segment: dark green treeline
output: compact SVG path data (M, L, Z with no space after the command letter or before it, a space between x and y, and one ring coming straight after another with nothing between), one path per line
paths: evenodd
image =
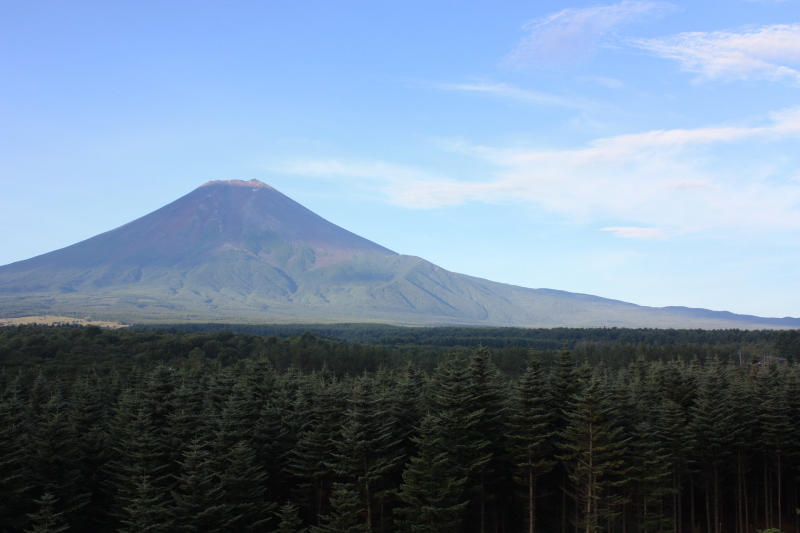
M68 381L32 369L0 375L0 531L184 532L482 532L741 532L770 528L797 532L800 489L800 365L779 361L737 364L710 357L707 361L647 361L643 356L620 368L582 364L568 348L560 351L546 370L531 353L523 370L513 376L498 371L486 348L445 357L428 373L411 364L354 375L322 369L304 372L292 365L279 370L269 357L255 355L229 367L192 357L179 367L160 365L146 371L135 368L120 372L112 365L88 367Z

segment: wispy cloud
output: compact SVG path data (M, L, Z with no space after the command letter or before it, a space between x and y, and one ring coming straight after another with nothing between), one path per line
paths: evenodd
M740 31L688 32L662 38L632 40L634 44L659 56L679 62L683 70L698 74L701 80L719 79L724 80L788 80L796 85L800 83L800 24L782 24L749 28Z
M685 233L688 228L719 228L800 230L800 184L791 178L799 171L800 160L796 160L776 175L768 156L761 156L759 147L772 142L793 142L800 134L800 107L774 114L767 123L755 126L721 126L691 129L660 130L598 139L580 148L561 150L534 150L471 146L462 146L462 152L495 165L496 171L492 179L480 182L470 181L412 179L391 184L388 188L396 203L417 208L430 208L473 202L525 202L572 219L585 221L616 219L636 222L647 230L637 231L616 226L609 230L622 237L668 237ZM673 228L658 233L651 228Z
M544 105L559 106L583 109L591 107L591 102L582 98L561 96L539 91L522 89L505 83L466 83L458 84L440 83L435 87L443 90L462 91L488 94L502 98L510 99L522 102Z
M289 173L326 178L349 178L386 196L395 204L413 208L434 208L474 202L497 203L521 203L580 223L593 224L603 220L603 230L623 238L653 239L668 238L699 231L736 231L738 236L753 232L800 231L800 156L791 157L778 167L766 148L774 144L795 144L800 136L800 106L772 114L768 119L757 125L726 125L689 129L660 130L602 138L573 149L532 149L476 146L461 142L449 145L446 149L480 161L488 167L486 179L455 179L421 169L379 161L298 160L275 170ZM625 223L610 226L611 219Z
M580 9L570 8L527 22L523 28L530 32L505 59L505 63L511 66L521 68L532 66L551 66L567 61L579 60L589 55L603 38L621 26L641 19L646 16L659 15L673 8L672 4L661 2L626 0L620 3L606 6L598 6Z
M632 227L607 227L600 230L603 231L612 232L615 236L623 238L650 239L657 239L665 237L666 231L662 228Z
M589 82L593 83L609 88L614 89L618 89L623 87L626 85L621 81L614 78L591 76L584 76L577 79L580 81L585 82Z

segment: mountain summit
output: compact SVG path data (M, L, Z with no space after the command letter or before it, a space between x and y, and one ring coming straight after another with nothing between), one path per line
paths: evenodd
M231 180L208 182L185 196L154 212L121 227L66 248L5 267L19 271L45 267L57 269L70 268L96 269L106 267L144 269L155 267L190 268L198 266L228 252L236 252L280 269L297 262L304 267L326 265L367 253L393 254L393 252L331 223L269 186L256 180L246 181Z
M799 319L770 319L688 308L650 308L592 296L542 289L527 289L449 272L418 257L401 255L331 223L261 181L211 181L162 208L125 225L63 249L0 267L0 317L30 314L89 315L133 321L182 321L187 320L253 322L320 321L365 321L401 324L436 324L548 326L591 326L739 328L800 327Z

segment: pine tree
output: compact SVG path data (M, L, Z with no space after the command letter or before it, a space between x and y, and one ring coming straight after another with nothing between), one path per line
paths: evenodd
M526 500L528 533L535 533L536 515L537 486L538 478L551 470L556 463L550 459L553 435L549 430L549 417L548 390L539 361L534 352L523 376L518 383L513 400L508 432L509 436L511 457L515 467L515 481L526 488L527 496Z
M731 457L733 447L739 427L734 422L735 411L731 408L728 384L725 370L717 359L706 365L699 385L696 401L690 412L692 417L690 424L693 438L697 444L694 457L698 465L702 465L701 473L704 477L706 488L706 518L708 530L718 531L720 526L721 480L724 469Z
M298 517L299 508L297 505L291 502L287 502L282 506L277 514L279 521L277 533L306 533L307 529L302 527L302 520Z
M38 511L29 515L30 519L30 528L25 530L26 533L62 533L68 530L70 527L64 520L63 512L56 512L55 507L57 500L51 493L45 493L40 500L34 500L39 507Z
M550 395L551 407L553 415L552 419L553 429L554 432L559 432L566 428L569 402L578 391L579 380L577 378L577 372L574 358L566 343L558 354L555 363L555 367L550 376Z
M362 522L363 504L358 490L353 484L345 483L334 483L331 499L331 513L322 517L323 526L311 526L311 533L366 533L371 530L366 523Z
M204 415L208 421L215 421L221 413L233 392L237 380L231 369L225 368L212 373L210 377L206 393L204 396Z
M664 499L673 493L670 484L670 468L669 455L663 444L660 428L653 427L650 423L645 421L636 425L633 443L633 456L630 486L634 487L639 503L640 514L637 523L643 532L663 531L669 528L669 524L662 512Z
M405 531L416 533L451 533L460 530L463 511L469 502L462 497L467 479L463 468L456 464L441 435L441 417L428 414L422 421L418 436L414 440L419 449L419 454L411 459L403 474L403 483L400 487L398 495L403 505L395 509L395 513L402 516ZM449 414L443 413L445 417Z
M167 425L168 419L175 407L173 402L174 398L174 391L176 387L176 381L175 370L165 365L159 365L146 378L143 397L144 407L148 412L151 422L158 432Z
M294 452L301 435L309 426L312 420L311 415L312 401L310 389L300 385L303 379L295 367L290 367L284 374L277 377L273 399L261 414L269 418L260 423L261 427L255 429L258 435L273 432L269 451L271 459L264 469L270 480L270 496L276 501L285 501L293 498L294 485L298 480L290 465L294 458Z
M409 362L398 373L395 380L395 387L387 398L388 407L392 409L393 418L395 422L394 438L398 443L398 451L407 460L413 453L415 449L412 439L414 432L414 428L418 426L422 417L422 408L420 400L424 389L424 382L423 375Z
M683 521L682 506L682 490L684 479L691 471L690 459L693 453L693 449L696 443L693 439L692 434L687 426L687 419L680 405L666 396L662 402L660 415L661 441L668 459L670 474L670 481L673 497L673 522L675 533L681 533Z
M430 402L433 411L439 413L439 430L443 445L448 449L454 463L460 470L459 475L467 478L465 489L465 496L476 492L476 478L490 460L493 454L488 450L490 443L479 424L484 413L475 407L467 373L456 358L452 357L439 364L430 385Z
M221 490L213 468L214 463L210 457L209 453L198 440L194 440L188 447L184 453L184 457L180 464L180 472L176 480L178 485L171 492L174 503L172 515L176 530L188 533L214 531L219 529L224 507L220 502L222 497Z
M247 411L253 414L254 419L251 424L250 442L256 457L256 462L270 480L268 498L275 501L283 500L282 479L281 471L285 466L285 459L281 456L285 453L280 444L284 439L282 423L282 407L279 400L280 392L280 383L272 363L261 351L256 357L245 364L244 384L250 392Z
M168 501L168 494L174 483L172 479L165 473L167 466L163 461L148 410L143 406L142 402L132 390L123 394L112 431L115 442L114 450L116 458L107 465L110 472L110 487L113 492L115 502L112 513L126 527L126 531L138 531L148 527L151 520L160 520L166 523L169 514ZM149 508L150 504L158 506Z
M166 493L158 487L151 483L150 475L140 474L132 478L133 490L124 501L120 513L122 526L119 531L123 533L152 533L169 532L171 528L171 515L166 498Z
M485 464L477 468L472 475L475 481L475 497L478 505L480 532L485 533L490 516L487 510L487 503L497 498L496 492L501 488L509 486L508 478L503 475L506 458L503 454L508 445L505 441L505 425L507 413L507 391L497 369L491 361L490 353L486 348L480 347L472 354L466 371L472 409L480 412L478 419L476 436L490 436L484 450L489 457Z
M597 375L593 375L584 382L582 389L569 404L567 425L561 435L562 460L570 478L577 506L576 525L587 533L600 530L604 521L614 517L617 513L615 508L623 503L623 498L613 492L613 488L620 486L628 481L629 468L625 465L622 459L627 441L621 438L621 429L613 425L613 408L610 404L608 392Z
M68 418L66 405L60 393L56 391L48 402L39 409L36 423L31 429L30 440L28 444L32 473L32 480L38 493L50 493L57 497L56 511L64 513L67 521L74 524L79 523L79 517L90 500L91 494L87 492L84 478L79 467L80 455L75 432Z
M242 441L232 447L223 457L217 468L219 480L219 491L222 508L223 524L218 531L225 532L242 532L263 529L271 519L275 505L265 499L266 489L266 475L255 462L255 454L246 442ZM216 453L223 453L222 449L217 449Z
M36 420L44 407L57 391L53 383L44 376L43 372L39 371L33 381L27 395L26 412L26 417L32 421Z
M549 384L551 417L550 432L558 436L566 428L569 403L573 398L578 389L579 380L574 358L566 342L556 357L554 368L550 374ZM565 490L568 479L568 474L562 463L555 465L556 472L555 476L561 479L560 484L562 488L560 529L561 533L566 533L568 507L567 494Z
M784 369L773 363L768 365L760 372L758 383L760 401L757 414L758 420L759 447L765 454L765 458L770 464L765 463L765 491L774 490L774 497L768 491L765 496L767 527L775 527L782 530L783 471L785 464L788 445L793 436L793 427L790 410ZM769 505L772 499L776 505Z
M33 485L31 474L23 445L23 440L25 436L24 408L16 393L11 393L5 398L0 400L0 531L19 531L18 527L27 520L25 513L29 510L29 495L32 491Z
M301 480L298 486L302 499L310 501L317 518L317 525L320 525L325 505L326 496L333 482L334 473L331 465L335 463L335 455L337 451L335 443L340 431L339 385L334 381L327 383L324 376L313 376L308 381L310 402L311 406L307 416L300 412L297 416L305 418L305 425L296 446L292 449L289 470ZM302 399L306 393L301 391L298 399Z
M163 439L169 451L170 474L174 476L178 475L177 471L190 445L198 439L208 428L212 421L203 419L203 392L200 375L183 371L177 378L177 383L171 394L170 401L173 409L166 415L166 422Z
M72 522L73 527L79 529L100 530L107 525L107 511L112 499L103 480L104 472L111 457L111 440L108 432L107 407L104 403L100 380L95 371L88 375L77 380L71 391L69 405L69 421L76 440L76 465L80 471L81 483L85 490L91 497L84 510Z
M240 442L251 443L253 425L257 419L259 412L255 410L252 391L247 387L243 381L238 381L234 386L222 409L216 417L217 425L215 433L215 445L218 449L228 451L233 446Z
M252 392L255 405L255 410L261 411L267 403L271 402L275 396L277 379L274 367L271 361L263 355L247 360L245 368L245 382L248 389Z
M341 430L341 437L336 442L337 453L334 454L333 470L348 483L352 484L363 505L367 529L371 530L374 522L373 511L376 502L385 500L391 488L389 484L389 475L400 459L396 452L396 443L392 439L393 420L386 411L380 409L380 399L375 395L373 380L365 375L356 381Z
M751 521L750 517L751 511L747 495L747 473L752 469L752 460L757 448L756 408L757 402L754 396L753 376L750 371L739 368L733 368L729 374L730 381L729 394L729 403L734 413L734 419L737 423L737 430L732 443L735 455L736 499L736 533L746 533L747 528Z

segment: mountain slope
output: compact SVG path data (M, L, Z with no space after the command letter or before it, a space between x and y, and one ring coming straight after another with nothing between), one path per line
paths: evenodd
M770 319L688 308L650 308L598 297L544 289L526 289L450 272L417 257L401 255L334 225L265 184L255 181L210 182L156 211L116 229L48 254L0 267L0 316L48 313L77 314L134 321L177 321L182 320L271 322L292 321L369 321L399 324L458 324L536 326L594 326L732 328L800 327L799 319Z

